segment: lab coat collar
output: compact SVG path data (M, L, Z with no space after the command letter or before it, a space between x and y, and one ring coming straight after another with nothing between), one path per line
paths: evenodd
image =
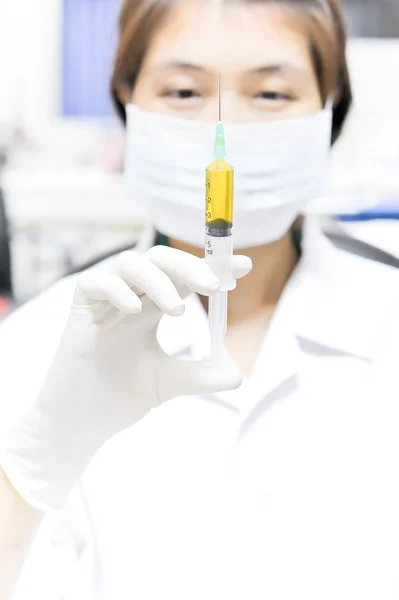
M286 287L278 305L269 330L280 347L284 338L287 342L290 335L297 339L290 343L293 357L295 344L306 340L319 347L368 360L373 360L375 343L383 316L384 298L387 294L384 275L390 268L336 249L324 234L317 218L308 216L304 226L301 260ZM186 310L184 315L178 318L166 316L162 319L158 333L159 344L167 353L177 355L189 352L190 358L197 359L209 354L209 335L206 315L198 296L192 295L186 301Z

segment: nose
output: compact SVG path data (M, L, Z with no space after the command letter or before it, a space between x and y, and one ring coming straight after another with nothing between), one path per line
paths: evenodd
M233 92L222 92L221 103L221 113L222 121L227 124L246 123L253 122L256 120L256 116L251 108L247 99ZM218 121L219 117L219 101L217 93L216 95L208 98L202 111L198 118L204 122L209 122L213 123Z

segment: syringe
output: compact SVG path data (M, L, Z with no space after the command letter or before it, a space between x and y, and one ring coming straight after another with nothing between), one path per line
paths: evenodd
M234 184L234 168L224 160L226 153L225 139L221 111L221 87L219 74L218 83L219 117L216 132L214 148L214 161L206 168L206 203L205 226L205 260L211 269L221 282L221 291L209 298L209 324L211 336L211 349L213 358L220 358L223 354L223 347L227 326L227 294L237 286L232 271L231 257L233 253L233 218Z

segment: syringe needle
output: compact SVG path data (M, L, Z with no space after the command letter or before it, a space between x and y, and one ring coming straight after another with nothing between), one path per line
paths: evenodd
M218 74L218 96L219 112L219 116L218 121L220 122L222 121L221 106L221 76L219 72Z

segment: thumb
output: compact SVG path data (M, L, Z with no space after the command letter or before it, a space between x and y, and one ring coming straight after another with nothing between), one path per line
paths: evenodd
M169 357L163 362L162 369L162 374L160 374L160 392L163 397L162 400L170 399L178 396L207 394L238 389L241 385L243 381L243 375L240 369L236 363L230 359L222 359L218 361L207 359L200 361L188 361L175 358Z

